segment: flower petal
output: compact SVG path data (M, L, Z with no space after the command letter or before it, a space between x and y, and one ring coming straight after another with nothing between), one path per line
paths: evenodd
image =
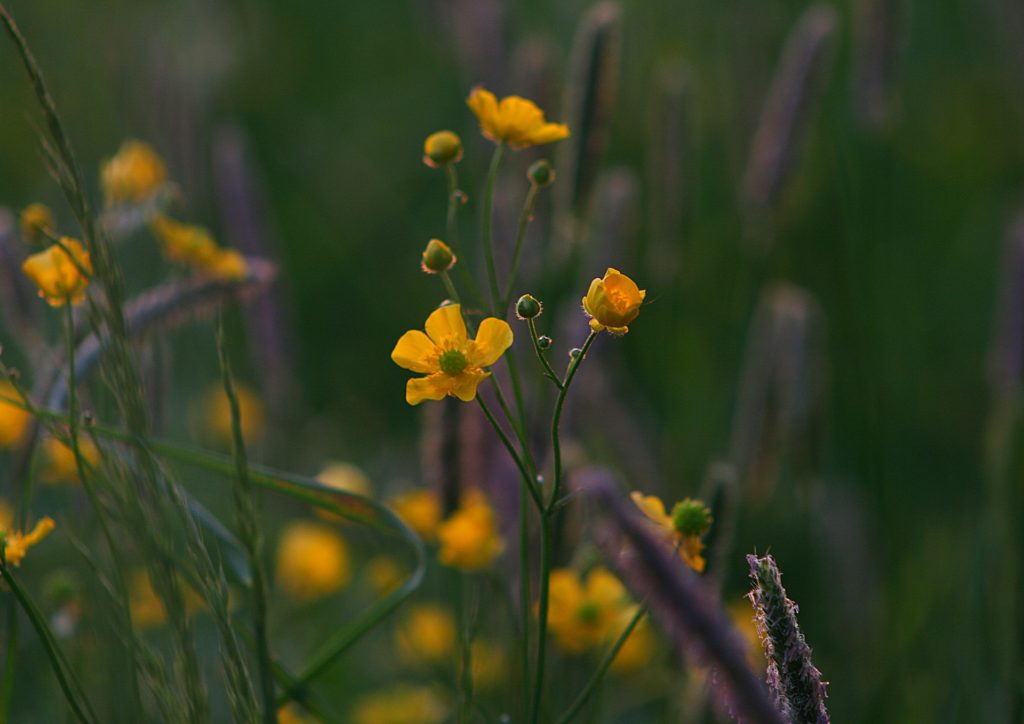
M478 385L491 374L477 370L467 370L457 376L450 378L452 381L449 391L449 393L466 402L474 400L476 396Z
M494 94L481 87L477 87L472 90L467 102L468 107L473 111L486 135L495 139L495 124L498 111L498 103Z
M522 140L529 145L538 145L550 143L568 138L570 134L568 126L564 124L549 123L545 123L531 132Z
M647 518L662 528L674 533L674 529L671 518L667 514L663 502L656 496L646 496L638 491L634 491L629 495L634 503Z
M458 303L437 308L428 318L425 324L426 333L435 344L439 346L454 347L460 349L466 348L467 336L465 323L461 313L461 307Z
M419 373L433 373L438 371L436 363L432 360L436 347L427 335L417 330L411 330L401 336L391 354L391 358L395 363L404 368Z
M503 320L491 317L483 320L480 325L474 344L470 346L469 364L478 367L486 367L494 364L511 345L513 341L513 333L510 326Z
M413 378L407 381L406 400L409 405L417 405L426 400L441 400L448 394L447 383L448 377L442 373L438 373L422 378Z
M609 571L602 567L594 567L587 576L586 584L586 593L588 598L606 608L611 609L617 607L626 597L626 591L622 583Z

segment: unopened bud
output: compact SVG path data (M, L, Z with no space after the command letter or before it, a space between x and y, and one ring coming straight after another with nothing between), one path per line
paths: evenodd
M573 348L569 350L569 357L573 360L577 360L581 355L583 351L579 348Z
M456 257L450 248L443 241L436 239L431 239L428 243L422 255L422 259L421 266L424 272L431 274L437 274L448 270L456 263Z
M537 342L540 349L545 350L549 349L553 345L553 340L549 336L543 335L538 338Z
M423 160L426 165L435 168L458 162L464 156L460 136L450 131L445 130L434 133L427 137L424 143L424 155Z
M535 162L529 167L527 175L530 181L537 186L542 187L548 185L554 181L556 177L555 170L547 159L542 159Z
M519 319L524 320L532 319L538 317L542 312L542 303L530 294L524 294L518 300L516 306L516 314Z
M701 536L709 530L712 520L710 511L702 501L690 498L686 498L674 506L671 517L675 530L684 536Z

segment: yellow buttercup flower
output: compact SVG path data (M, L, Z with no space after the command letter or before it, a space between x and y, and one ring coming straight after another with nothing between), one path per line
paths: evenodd
M305 714L299 705L294 703L290 703L277 709L277 720L278 724L316 724L317 720Z
M474 639L471 645L471 672L474 689L485 690L493 690L505 682L510 663L508 651L498 642L486 639Z
M105 162L101 169L101 182L108 207L109 206L130 202L139 202L150 198L167 180L166 168L160 156L146 143L136 140L128 140L123 143L115 156Z
M343 538L331 528L319 524L307 522L294 522L284 529L279 542L276 561L276 577L281 586L291 598L300 601L310 601L327 596L341 589L350 580L350 559L347 546Z
M144 569L135 569L129 576L128 591L130 614L133 624L140 629L146 629L160 626L166 623L167 617L166 610L162 601L155 591L149 574ZM183 591L186 614L191 615L205 608L206 603L198 593L184 582L178 579Z
M430 314L425 324L426 334L417 330L408 331L399 340L391 354L392 360L401 367L428 376L408 380L405 398L410 405L416 405L426 400L440 400L449 394L467 402L475 399L478 385L491 374L482 369L494 365L513 342L513 332L505 321L495 318L484 319L481 323L475 340L468 340L460 305L450 304L439 308Z
M55 225L53 214L49 208L42 203L32 203L20 212L19 221L22 235L25 240L31 243L41 243L46 237L47 233L51 233Z
M441 563L465 571L477 571L488 567L504 548L504 543L498 532L495 512L481 491L475 489L467 492L459 508L440 525L437 534L440 545L438 558Z
M702 555L704 545L701 539L710 527L711 521L710 511L701 502L688 498L675 505L672 516L667 514L663 502L655 496L646 496L634 490L631 494L631 499L644 515L651 521L658 532L674 547L678 549L680 556L686 565L698 573L704 571L706 562Z
M12 447L21 441L31 419L31 415L19 406L5 400L20 401L21 397L14 386L6 380L0 380L0 449Z
M414 531L427 542L435 540L442 515L442 510L439 498L433 490L427 489L419 489L407 492L392 498L389 502L389 507Z
M596 333L607 329L610 333L620 335L628 332L628 325L639 315L640 307L646 295L646 290L640 290L632 279L613 268L608 268L602 279L593 278L587 294L582 301L584 309L591 318L589 325Z
M624 608L629 605L628 595L623 585L613 574L603 567L595 567L588 574L584 582L574 570L564 568L552 571L549 586L548 628L560 647L568 653L577 654L605 643L614 632L621 632L622 628L616 625Z
M245 256L235 249L218 249L214 255L199 269L210 276L229 281L236 281L245 279L249 274L249 266Z
M750 604L745 598L727 606L727 611L734 626L741 636L748 663L755 671L763 673L767 665L763 647L755 620L755 616Z
M399 684L388 689L375 692L363 697L354 708L351 719L354 724L440 724L448 718L449 708L444 699L432 688L405 684Z
M211 387L202 400L199 408L206 431L216 441L223 444L230 444L233 439L233 430L230 403L221 385L216 384ZM236 383L235 392L239 408L242 436L247 445L257 443L262 437L266 428L266 410L261 398L254 390L245 385Z
M23 272L39 287L39 296L45 299L51 306L58 307L68 303L77 304L85 300L87 286L93 272L90 256L79 241L68 237L61 237L61 243L64 248L56 244L43 251L29 257L22 265Z
M494 94L481 87L475 87L466 102L478 119L483 135L496 143L506 143L513 148L522 148L549 143L567 138L570 134L567 125L546 122L543 111L531 101L515 95L506 97L499 102Z
M331 462L316 477L317 481L334 489L367 497L372 496L372 486L365 474L359 467L353 464L344 462ZM318 516L326 520L341 522L345 520L344 516L316 507L313 512Z
M656 637L646 616L639 621L623 644L611 665L611 671L618 674L624 674L643 669L650 662L656 647ZM631 606L621 611L610 635L610 643L618 639L636 612L636 606Z
M38 543L56 528L54 521L49 517L44 517L38 521L33 529L27 533L7 529L4 534L4 557L7 565L19 566L26 554L28 549Z
M438 664L449 660L455 650L456 636L456 627L453 615L447 610L434 604L423 604L410 609L405 619L395 628L395 643L403 659L409 664Z
M56 437L48 437L43 444L45 463L41 473L41 480L46 483L70 483L79 482L78 465L72 448ZM100 451L93 441L87 437L80 436L78 442L79 452L87 468L95 468L99 465L101 458Z

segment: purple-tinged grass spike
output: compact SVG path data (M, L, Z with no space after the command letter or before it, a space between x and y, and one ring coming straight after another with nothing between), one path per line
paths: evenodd
M598 538L599 544L619 574L637 597L649 606L651 615L681 654L711 669L709 680L717 693L719 702L740 721L758 724L781 724L785 721L775 707L767 690L748 664L741 639L706 584L692 572L655 536L637 510L616 488L606 470L592 469L579 474L580 487L611 515L612 522Z
M827 684L822 680L820 671L811 662L811 650L799 628L796 617L798 606L786 594L781 582L781 574L773 557L769 554L761 558L748 554L747 559L754 586L748 596L755 610L757 627L762 639L768 664L767 671L767 682L777 706L792 724L829 724L829 717L825 704Z

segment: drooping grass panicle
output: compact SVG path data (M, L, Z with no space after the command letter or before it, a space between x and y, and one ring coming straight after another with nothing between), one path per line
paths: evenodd
M681 654L697 664L714 669L711 679L724 705L741 721L782 724L783 719L773 704L767 691L747 663L741 640L707 586L658 540L630 502L616 488L606 471L590 470L580 476L581 486L610 516L612 522L598 541L606 555L636 596L649 606L651 615Z
M563 118L573 133L559 148L556 166L561 178L555 190L556 223L563 227L571 244L574 239L576 223L585 212L607 142L612 114L618 94L621 35L621 8L616 2L600 2L591 8L580 23L574 39L563 103Z
M762 557L747 555L753 587L748 597L755 609L757 627L763 642L768 663L767 682L778 707L792 724L828 724L829 718L825 703L827 696L827 683L822 680L821 674L811 661L811 649L807 644L796 619L798 606L787 597L781 582L781 574L773 557L769 555Z
M787 38L775 75L766 98L750 152L741 191L741 202L745 211L754 218L760 218L774 207L782 190L795 170L820 93L831 65L831 48L837 24L837 13L830 5L818 4L807 9Z
M276 277L276 267L268 261L250 258L247 262L250 274L240 281L204 275L197 275L181 280L171 281L154 288L125 305L126 328L131 341L141 340L152 335L169 331L193 320L209 317L226 302L255 295L264 289ZM93 333L84 336L76 351L77 377L84 380L101 360L106 348L105 341ZM46 393L49 409L56 410L62 409L66 403L67 390L61 374ZM44 390L37 390L37 394L44 394Z
M810 293L787 283L774 283L763 291L751 324L730 443L730 454L745 492L764 497L774 488L783 456L788 456L797 473L806 478L816 470L820 461L825 379L824 375L822 314L816 300Z
M851 83L854 107L863 122L874 128L882 128L888 123L895 108L894 90L898 47L900 40L901 0L858 0L854 4L854 69Z

